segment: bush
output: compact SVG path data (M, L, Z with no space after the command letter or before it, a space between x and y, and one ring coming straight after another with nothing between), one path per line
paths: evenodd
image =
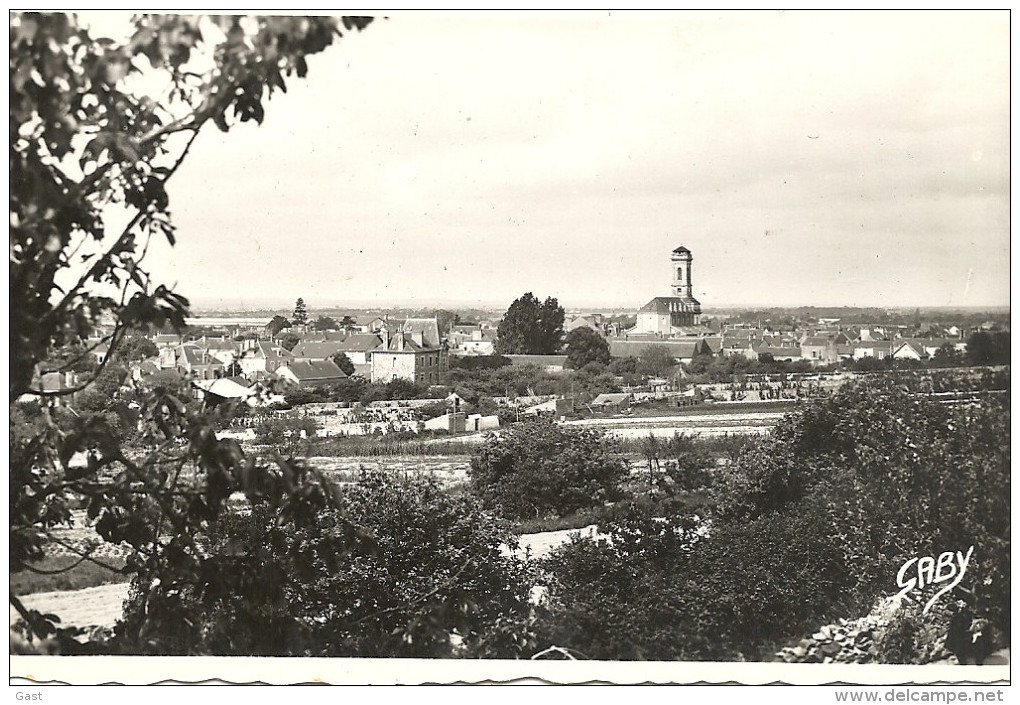
M364 473L351 485L335 488L340 506L311 515L286 516L267 504L256 504L249 512L226 516L212 527L207 538L209 556L202 571L182 578L169 567L158 575L143 571L135 582L119 638L131 635L143 611L158 628L143 637L142 652L167 654L188 653L227 655L291 655L361 657L519 656L528 643L530 577L523 562L503 554L501 546L515 543L505 523L484 512L472 496L451 496L433 477L397 477L383 473ZM459 647L450 640L455 631L463 640ZM506 637L509 630L517 634L518 643Z
M633 504L631 515L599 527L612 537L608 543L576 542L557 551L543 566L551 573L549 615L539 631L540 638L600 659L741 659L766 657L776 644L838 618L865 615L877 598L894 593L896 574L906 559L974 546L975 556L955 594L966 597L976 617L1008 636L1010 610L1009 401L987 398L965 405L948 405L880 383L847 387L829 399L811 403L779 424L770 437L746 448L733 469L714 471L711 486L715 494L702 537L694 543L689 530L690 510L667 495L657 502ZM938 649L939 622L904 614L898 617L878 646L882 660L929 661ZM697 446L668 448L691 458ZM922 604L937 587L915 596Z
M621 498L620 484L628 473L626 465L616 454L613 443L601 431L559 426L546 419L524 422L498 434L493 434L472 458L469 473L473 489L489 508L497 508L507 517L518 519L552 515L561 516L585 507L596 507Z

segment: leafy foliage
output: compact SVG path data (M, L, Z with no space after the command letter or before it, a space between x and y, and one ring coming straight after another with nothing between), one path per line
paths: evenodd
M529 577L525 565L503 553L500 546L514 542L505 525L483 511L469 495L453 496L430 477L397 477L381 473L364 473L355 484L332 490L339 496L335 507L280 517L275 508L258 501L249 511L226 514L209 529L206 567L198 582L179 583L171 566L141 572L136 579L127 619L119 631L128 650L162 654L179 653L384 657L443 657L459 653L506 657L519 655L527 643ZM520 639L516 647L499 626L511 623ZM450 639L455 632L463 640L459 648Z
M592 362L608 365L610 361L610 351L609 344L605 337L590 328L582 327L573 330L568 333L565 340L567 353L566 366L575 369L579 369Z
M292 315L292 320L295 325L303 325L307 323L308 319L306 305L303 299L299 297L296 302L293 314Z
M284 328L289 328L291 324L290 321L283 316L279 315L274 315L272 319L266 326L266 334L271 338L275 338Z
M650 345L642 350L638 357L638 371L645 375L662 377L670 374L677 364L676 357L667 345Z
M355 368L354 364L350 359L345 352L340 351L331 356L329 359L341 369L348 377L355 373Z
M307 74L306 56L323 50L345 31L364 28L369 18L339 18L140 15L125 42L94 38L73 14L12 13L10 20L10 405L27 393L46 399L82 393L102 378L130 331L184 327L188 300L151 280L140 264L152 237L175 241L166 184L184 160L201 128L210 122L225 132L238 122L264 119L263 103L293 75ZM234 490L269 502L285 515L330 497L316 478L280 460L276 469L255 464L233 441L217 441L215 432L231 408L209 412L170 384L139 388L134 404L109 408L92 394L92 411L72 421L56 408L43 407L30 424L10 426L10 571L24 572L44 558L55 528L70 523L72 509L83 508L104 541L129 544L134 553L123 570L170 565L180 582L201 574L206 557L193 538L216 517ZM110 349L105 361L75 388L43 393L34 382L37 370L60 348L95 345L88 336L108 317L113 330L99 341ZM53 618L25 608L13 593L10 600L36 638L57 636L64 649L75 650L75 630L58 630ZM112 209L126 214L127 225L118 233L107 232L103 215ZM154 83L142 77L170 86L168 95L150 96L135 90ZM84 466L71 461L79 453L88 459Z
M540 644L549 641L600 659L754 659L766 657L777 643L838 617L857 617L869 610L877 597L897 592L896 572L908 558L976 547L964 581L953 593L1008 635L1010 610L1008 402L990 396L967 405L951 405L880 382L854 385L789 416L768 438L746 448L735 465L701 478L716 496L699 517L675 498L685 475L670 479L653 505L634 505L632 515L599 527L611 535L608 542L577 541L554 554L544 565L550 576L549 616L539 627ZM881 646L889 659L932 652L930 627L918 630L904 621ZM678 451L677 468L698 449L678 446L667 453L655 448L658 458Z
M626 464L615 455L612 442L599 430L562 427L547 420L539 419L522 423L496 435L490 436L478 453L473 456L469 473L473 489L489 507L499 509L505 516L513 518L533 518L552 514L561 516L582 508L599 506L622 497L620 484L627 474Z
M565 313L556 298L548 297L541 303L531 292L527 292L511 304L497 329L496 352L502 355L511 354L557 354L562 346Z

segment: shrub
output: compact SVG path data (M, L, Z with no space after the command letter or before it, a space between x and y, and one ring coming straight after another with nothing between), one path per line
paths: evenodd
M182 576L169 567L159 573L142 572L136 580L119 635L131 635L144 610L157 628L141 637L143 653L199 653L225 655L295 655L361 657L437 657L459 655L518 656L527 643L528 599L531 582L524 563L502 553L501 546L515 543L504 522L483 511L474 497L448 494L434 477L399 477L382 473L362 473L354 484L334 488L340 506L310 515L286 516L267 504L255 504L249 513L230 514L212 526L207 539L209 555L200 573ZM517 625L518 642L505 638L507 624ZM450 641L454 631L464 640L459 648Z
M627 465L617 456L612 442L599 430L564 427L543 419L525 422L491 436L472 458L469 473L474 490L489 508L497 508L507 517L518 519L552 515L561 516L585 507L596 507L621 498L620 484L627 475Z

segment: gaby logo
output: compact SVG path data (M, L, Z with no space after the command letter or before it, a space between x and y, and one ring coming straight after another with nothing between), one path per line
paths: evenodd
M949 551L941 553L938 557L926 556L907 560L897 573L897 585L902 588L896 597L901 598L914 590L921 590L928 586L947 581L952 581L933 595L923 608L923 613L927 613L939 597L953 589L963 580L975 546L971 546L966 553Z

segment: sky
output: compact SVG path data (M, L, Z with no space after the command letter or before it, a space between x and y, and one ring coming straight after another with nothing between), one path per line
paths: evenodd
M262 126L240 125L225 135L208 125L169 187L179 244L154 251L147 260L155 275L202 307L291 306L299 295L313 308L364 305L506 305L525 292L556 297L566 308L636 307L670 291L670 251L682 244L692 251L694 293L704 306L996 306L1009 304L1009 12L702 12L394 13L309 59L309 76L270 101Z

